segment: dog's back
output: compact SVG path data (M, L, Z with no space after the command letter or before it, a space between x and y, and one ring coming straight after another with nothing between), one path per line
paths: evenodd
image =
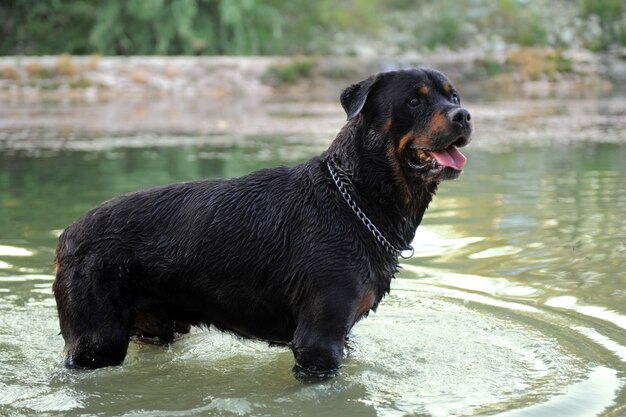
M62 333L67 342L69 365L96 367L120 362L125 355L129 332L135 331L146 337L157 337L169 342L181 324L212 325L244 335L285 343L290 342L294 329L293 312L287 308L289 298L297 297L300 289L292 287L303 283L292 278L299 274L298 268L309 268L292 253L314 228L310 221L322 217L312 211L320 208L309 185L316 176L310 163L298 167L266 169L237 179L204 181L169 185L116 197L91 210L66 229L60 237L57 252L57 273L53 288L57 302ZM91 352L97 347L105 353L82 356L76 352ZM100 356L109 358L109 362L96 362ZM92 334L98 334L97 340L89 339Z

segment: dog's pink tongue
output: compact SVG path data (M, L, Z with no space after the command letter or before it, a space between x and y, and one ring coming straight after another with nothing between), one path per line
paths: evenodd
M466 162L466 157L453 145L444 150L430 152L435 158L440 165L453 168L457 170L461 170L464 166Z

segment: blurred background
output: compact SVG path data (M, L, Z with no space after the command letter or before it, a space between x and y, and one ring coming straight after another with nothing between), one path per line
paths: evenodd
M621 417L626 415L626 95L626 5L623 0L318 0L112 0L100 2L72 0L1 0L0 5L0 415L92 416L247 415L323 416L458 416L463 415ZM120 193L173 182L238 176L263 167L297 164L325 150L346 120L338 99L341 89L376 72L416 66L435 67L449 76L476 122L473 142L463 150L469 160L459 181L443 183L413 241L415 256L405 261L379 311L354 327L352 348L340 377L323 384L301 385L291 376L291 352L198 329L168 347L132 344L124 366L83 373L63 369L55 303L50 290L57 237L66 226L90 208Z
M72 0L5 0L0 5L0 96L6 105L0 108L0 141L7 147L27 147L36 142L39 149L46 137L70 139L105 132L127 134L170 132L193 134L304 132L329 137L338 129L341 113L336 98L343 87L375 72L414 66L433 66L445 72L467 99L477 102L513 99L519 109L525 99L623 97L626 83L626 5L621 0L460 0L424 1L384 0L316 1L140 0L96 2ZM550 132L549 137L580 135L579 127L569 132ZM45 135L22 136L36 128L46 129ZM574 109L573 120L587 127L589 119L581 120ZM285 101L307 103L306 108L284 105ZM317 113L316 118L294 116ZM497 125L485 122L481 127Z
M509 45L548 46L559 48L583 47L595 51L626 45L624 2L619 0L500 0L494 1L474 0L413 1L403 0L324 0L313 2L298 0L245 0L239 1L217 0L114 0L100 3L76 0L5 0L0 7L2 18L0 52L4 55L96 54L109 55L240 55L357 54L366 51L377 54L396 55L415 50L431 50L439 48L497 50Z

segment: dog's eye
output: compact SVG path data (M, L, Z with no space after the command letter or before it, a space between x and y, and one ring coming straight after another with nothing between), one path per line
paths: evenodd
M419 100L417 98L413 98L409 103L409 106L413 107L417 107L419 104Z
M452 102L455 104L459 105L460 103L460 98L457 94L453 94L452 97Z

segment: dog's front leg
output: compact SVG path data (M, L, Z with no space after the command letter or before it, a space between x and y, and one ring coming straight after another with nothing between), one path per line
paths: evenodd
M350 325L349 321L352 316L350 312L349 303L341 303L341 297L332 297L332 300L318 300L312 304L301 313L291 346L295 357L296 363L294 367L294 373L298 379L306 380L332 377L336 375L342 363L345 340Z

